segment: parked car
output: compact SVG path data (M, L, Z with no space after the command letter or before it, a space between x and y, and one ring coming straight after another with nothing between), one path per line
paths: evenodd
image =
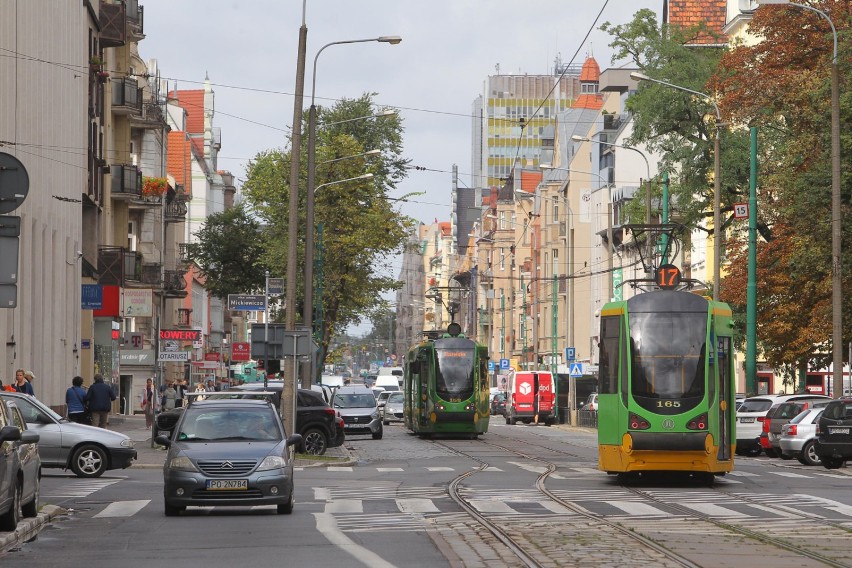
M502 392L498 392L493 395L491 399L490 406L490 415L496 415L505 416L506 410L506 394Z
M345 436L342 418L324 401L322 393L307 389L299 389L297 399L296 431L302 436L302 444L299 448L300 452L312 455L323 455L329 447L338 447L344 443ZM211 400L240 396L239 393L270 393L269 398L276 409L280 409L280 399L284 381L268 381L266 390L262 382L244 384L225 391L207 394L206 399ZM156 421L156 430L161 430L168 434L173 429L184 409L177 408L158 414Z
M838 469L848 460L852 457L852 399L845 398L831 401L824 409L818 421L816 452L826 469Z
M598 410L598 393L591 393L585 402L581 404L578 410L582 410L586 411L595 412Z
M831 400L829 397L821 395L812 395L812 398L800 398L783 402L777 403L773 406L777 406L771 414L771 419L764 422L764 429L767 433L767 437L770 448L766 453L772 457L784 457L780 447L780 442L781 436L784 426L804 410L818 406L824 406Z
M768 412L776 403L807 399L813 399L816 395L806 394L797 395L762 395L746 398L736 412L736 455L743 455L758 456L765 449L771 449L768 438L768 430L764 431L764 423ZM763 433L763 447L761 443L761 437Z
M175 516L190 506L252 506L275 504L279 514L291 514L294 504L293 463L288 449L303 442L298 433L287 437L277 410L269 400L212 398L193 403L183 411L170 436L158 436L156 441L169 448L163 468L164 482L164 512L166 516Z
M382 412L384 425L388 425L392 422L404 422L404 396L402 392L393 392L387 399Z
M336 391L333 400L333 408L340 411L344 421L344 427L347 434L371 434L373 439L381 439L383 435L383 429L380 411L375 398L371 390L360 386L342 387Z
M35 517L38 511L40 478L40 460L38 448L39 435L27 429L23 416L13 402L0 399L0 531L14 531L21 517Z
M824 405L804 410L783 426L782 432L779 443L782 458L790 459L795 458L804 465L821 465L821 461L815 449L817 421L824 409Z
M96 427L71 422L59 415L37 399L25 394L9 392L0 392L0 400L13 401L22 414L28 429L39 435L39 451L42 467L53 468L71 469L77 477L90 478L100 477L106 470L123 469L131 466L137 455L132 440L124 434Z

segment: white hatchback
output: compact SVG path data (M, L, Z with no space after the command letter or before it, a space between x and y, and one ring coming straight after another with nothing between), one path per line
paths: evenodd
M790 395L762 395L746 398L736 413L736 435L737 443L736 454L741 455L758 456L762 451L760 440L766 415L774 404L801 399L814 398L814 395L806 394Z

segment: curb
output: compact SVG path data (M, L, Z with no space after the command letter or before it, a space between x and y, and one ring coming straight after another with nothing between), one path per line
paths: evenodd
M16 530L12 532L0 533L0 553L8 551L13 548L19 543L28 541L37 536L41 529L51 521L60 515L65 513L65 509L54 505L45 505L41 509L36 517L32 518L24 519L18 523Z

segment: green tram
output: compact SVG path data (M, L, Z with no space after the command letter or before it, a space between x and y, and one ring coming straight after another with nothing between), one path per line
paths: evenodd
M404 368L404 417L406 427L416 434L428 436L434 434L462 434L474 437L487 432L489 423L488 352L486 347L462 335L460 325L452 323L441 337L426 340L414 346L408 351Z
M599 405L598 417L599 468L609 474L625 474L643 472L690 472L711 482L714 475L722 475L732 470L735 445L735 374L731 310L728 305L690 292L665 289L641 293L627 300L607 303L600 311Z

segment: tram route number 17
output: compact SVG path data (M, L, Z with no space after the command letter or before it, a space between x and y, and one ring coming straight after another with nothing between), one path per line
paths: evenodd
M658 267L656 273L656 282L659 287L666 290L673 290L680 284L681 278L681 272L676 266L669 264L665 264Z

